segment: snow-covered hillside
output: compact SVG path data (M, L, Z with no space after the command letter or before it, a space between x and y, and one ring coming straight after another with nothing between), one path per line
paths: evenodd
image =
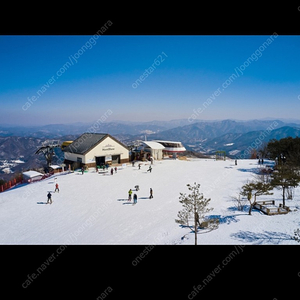
M299 244L290 238L299 226L300 214L299 187L295 191L294 200L287 200L287 204L293 211L285 215L268 216L254 209L250 217L247 210L242 212L236 209L231 197L237 195L239 189L248 179L252 179L258 167L257 160L239 160L237 167L232 160L216 161L212 159L194 159L189 161L175 160L155 161L151 174L147 170L149 165L143 164L140 171L137 166L118 167L117 175L99 175L93 169L83 175L79 172L54 176L39 182L17 187L0 194L0 244L146 244L194 244L194 236L188 228L182 228L174 221L178 212L182 207L179 201L179 192L188 193L186 184L200 183L204 196L211 198L210 206L215 209L208 215L218 217L220 221L219 228L207 233L199 233L198 244ZM257 199L275 199L277 206L281 201L281 191L275 190L273 196L262 196ZM136 206L128 202L128 191L130 187L139 198ZM46 204L48 191L54 192L56 181L59 185L61 192L52 194L53 204ZM154 199L149 199L149 188L153 189ZM136 192L134 186L139 184L140 190Z

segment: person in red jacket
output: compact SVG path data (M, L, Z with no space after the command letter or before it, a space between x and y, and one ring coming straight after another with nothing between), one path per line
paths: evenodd
M59 193L59 187L58 183L56 183L55 188L55 192L58 191Z

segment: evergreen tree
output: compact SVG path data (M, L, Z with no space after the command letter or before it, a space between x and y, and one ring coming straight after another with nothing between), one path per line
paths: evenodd
M273 186L269 183L267 183L260 181L256 182L252 182L248 183L242 187L241 195L246 196L247 196L247 200L250 202L249 215L251 215L251 213L252 209L256 202L256 198L257 196L266 195L270 195L274 194L270 192L273 188ZM252 196L254 196L254 201L252 201Z
M271 185L272 185L278 188L278 189L282 189L283 205L284 207L285 205L285 199L286 189L290 188L291 187L297 187L300 181L300 178L299 171L293 167L285 163L284 163L277 166L277 170L274 171L272 175Z
M289 137L278 140L274 139L270 141L269 142L267 146L267 151L271 159L275 160L278 165L283 165L281 164L287 163L294 166L300 167L300 137L294 137L296 138Z
M191 194L185 195L187 194L180 193L179 202L183 205L183 209L177 213L178 219L174 220L178 223L190 227L194 231L195 235L195 245L197 245L197 241L198 225L200 226L201 222L204 218L205 214L214 208L207 208L208 205L211 199L209 198L204 198L203 194L199 191L201 186L195 182L193 186L186 184ZM194 230L189 224L189 220L193 220L194 226Z

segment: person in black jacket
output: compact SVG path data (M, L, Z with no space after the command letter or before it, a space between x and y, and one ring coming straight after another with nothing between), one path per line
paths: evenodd
M133 199L135 205L137 202L137 194L134 194Z
M153 198L153 191L151 187L150 189L150 195L149 199Z
M48 200L47 201L47 205L48 203L52 204L51 192L49 191L47 195Z

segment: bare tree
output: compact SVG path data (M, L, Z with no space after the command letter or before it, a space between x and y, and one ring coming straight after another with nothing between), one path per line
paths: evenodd
M238 211L244 211L246 203L247 203L247 200L246 200L242 198L241 199L241 194L237 195L239 196L231 196L231 198L234 203L234 204Z
M268 143L264 142L263 142L258 151L259 154L262 159L266 158L268 154Z

